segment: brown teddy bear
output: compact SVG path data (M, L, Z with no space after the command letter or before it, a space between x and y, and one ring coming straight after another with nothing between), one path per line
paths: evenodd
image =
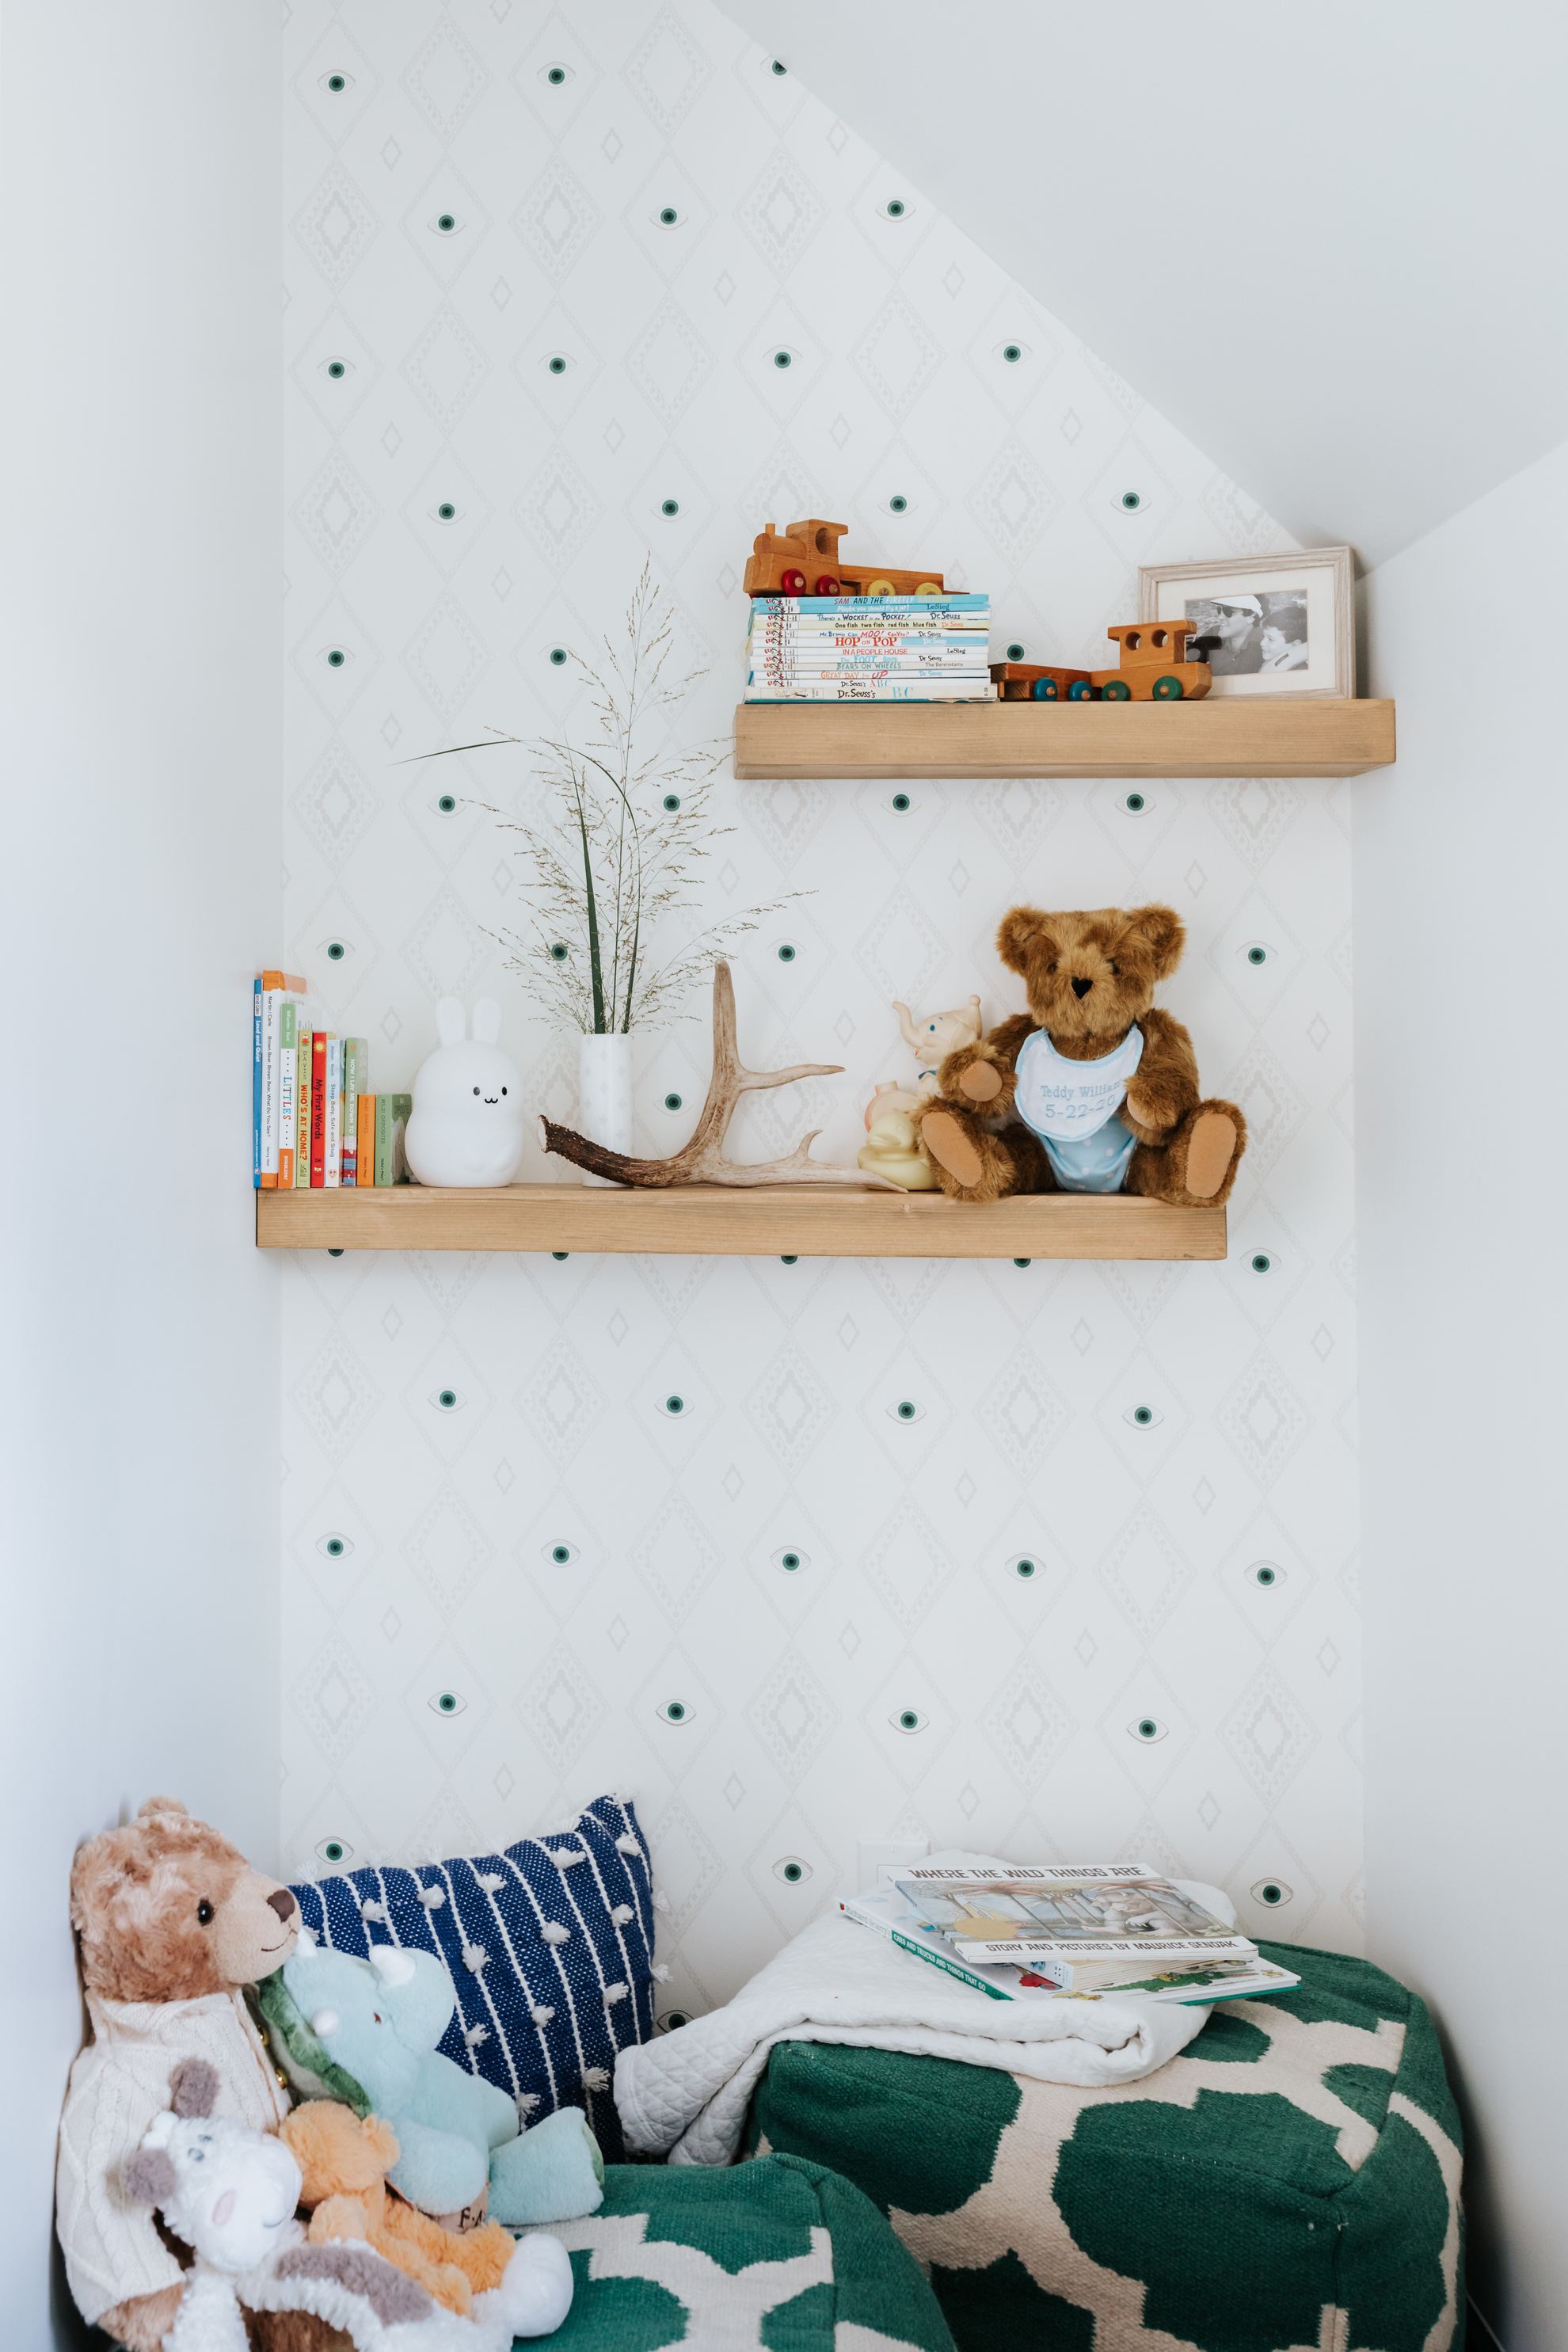
M1175 970L1184 943L1184 928L1173 909L1157 906L1051 914L1022 906L1005 915L996 939L1002 961L1025 978L1029 1010L947 1055L940 1066L940 1097L921 1117L921 1139L949 1198L984 1202L1020 1192L1127 1191L1169 1203L1216 1205L1228 1198L1246 1141L1246 1121L1234 1104L1200 1097L1195 1059L1187 1029L1152 1003L1154 987Z
M299 1940L299 1909L290 1890L253 1869L234 1847L173 1798L153 1798L132 1822L87 1841L75 1856L70 1896L92 2038L73 2063L60 2132L57 2183L57 2222L71 2292L81 2315L134 2352L155 2352L173 2324L183 2294L184 2267L146 2209L125 2194L121 2171L155 2117L170 2106L172 2079L182 2059L205 2059L216 2075L216 2112L263 2130L275 2130L289 2110L289 2098L246 2007L243 1990L280 1968ZM271 2352L345 2345L347 2339L308 2315L289 2314L258 2324Z
M489 2221L461 2234L451 2231L386 2189L385 2173L398 2161L399 2143L391 2125L373 2115L362 2118L342 2102L310 2098L295 2108L279 2131L301 2172L301 2204L312 2212L308 2233L313 2243L349 2240L366 2243L416 2281L433 2298L458 2315L468 2315L472 2295L500 2285L516 2242L500 2224Z

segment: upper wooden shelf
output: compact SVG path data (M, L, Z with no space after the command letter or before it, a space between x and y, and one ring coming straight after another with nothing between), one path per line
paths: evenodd
M895 778L1123 778L1353 776L1393 762L1396 752L1393 700L1218 698L1180 702L903 704L742 704L736 711L734 773L749 780Z
M378 1189L258 1191L257 1245L273 1249L546 1252L746 1256L1132 1260L1220 1260L1226 1255L1226 1221L1224 1208L1174 1208L1130 1196L1058 1195L1023 1197L986 1206L952 1202L939 1196L816 1187L686 1186L647 1191L554 1183L457 1192L404 1185Z

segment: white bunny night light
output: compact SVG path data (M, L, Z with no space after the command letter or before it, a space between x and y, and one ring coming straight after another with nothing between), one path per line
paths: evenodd
M474 1003L470 1038L461 1001L447 996L435 1008L439 1043L416 1073L405 1139L407 1164L415 1181L425 1186L457 1188L500 1186L511 1181L521 1160L525 1136L521 1085L516 1067L498 1044L501 1008L493 999L480 999Z

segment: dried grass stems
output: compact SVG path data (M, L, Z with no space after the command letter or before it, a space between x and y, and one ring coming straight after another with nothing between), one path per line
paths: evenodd
M605 639L602 667L574 654L567 656L589 687L597 740L586 746L545 738L532 771L547 805L539 818L516 817L481 802L501 829L514 835L530 919L526 929L493 932L510 969L545 1012L588 1034L624 1033L688 1016L681 1002L730 947L803 892L723 916L662 954L665 940L705 907L714 845L734 829L715 823L710 796L728 746L647 749L649 731L666 732L660 715L680 708L703 671L670 677L674 615L646 564L628 603L620 646ZM494 731L453 751L502 747L522 740Z

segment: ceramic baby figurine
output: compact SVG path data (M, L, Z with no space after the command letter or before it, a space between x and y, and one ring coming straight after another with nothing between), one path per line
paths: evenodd
M498 1045L501 1008L493 999L479 999L473 1008L472 1038L467 1036L464 1006L456 998L442 998L437 1007L437 1046L422 1064L414 1081L413 1109L406 1125L405 1150L410 1173L422 1185L452 1188L502 1186L511 1181L521 1160L524 1139L524 1113L518 1071Z

